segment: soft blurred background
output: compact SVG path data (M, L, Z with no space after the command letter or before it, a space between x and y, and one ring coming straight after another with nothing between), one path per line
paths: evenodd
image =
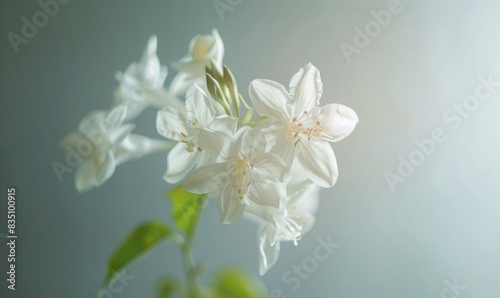
M162 194L170 188L161 178L166 168L166 155L156 154L121 166L107 183L82 195L75 190L73 174L66 174L60 184L50 164L54 161L64 163L65 154L57 144L91 110L109 108L116 85L114 74L138 60L150 35L158 34L160 60L167 65L185 55L190 39L197 34L208 34L217 27L227 49L224 61L233 71L243 92L253 78L269 78L287 85L294 72L309 61L320 69L324 85L323 104L337 102L353 107L361 121L352 136L334 146L341 174L336 187L324 190L315 228L295 246L291 243L284 243L279 261L261 280L278 297L451 297L500 298L500 89L468 113L457 128L443 118L455 106L474 94L480 77L500 82L500 4L496 0L420 1L401 0L398 13L362 48L347 59L341 49L342 41L354 46L355 28L363 29L374 20L371 11L387 10L392 1L270 0L219 1L233 8L219 15L212 0L104 1L70 1L26 44L21 44L16 55L7 37L8 32L20 34L23 17L31 18L40 8L36 1L0 1L1 48L0 69L1 190L0 237L6 233L7 186L17 187L17 291L6 290L6 274L1 277L0 297L94 297L104 277L108 256L135 225L152 218L169 219L170 205ZM211 203L203 214L194 255L209 266L203 280L207 282L215 269L232 263L258 275L258 227L245 218L232 225L221 225L215 205ZM126 270L134 279L112 297L154 297L157 281L166 276L184 274L176 246L166 242ZM447 139L407 177L397 181L392 192L386 173L398 174L399 157L406 159L418 148L413 141L430 138L434 129L442 129ZM282 280L294 276L293 267L313 257L319 238L341 244L332 254L299 280L299 285ZM155 111L149 110L138 119L136 132L156 138ZM0 272L6 272L6 239L0 238Z

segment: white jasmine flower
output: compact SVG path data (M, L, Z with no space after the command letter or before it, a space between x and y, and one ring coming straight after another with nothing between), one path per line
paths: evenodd
M335 155L328 141L333 142L339 141L348 136L354 129L358 121L356 113L349 107L339 104L329 104L319 108L319 101L322 94L322 84L319 71L311 64L307 64L291 79L289 92L279 83L268 80L255 80L250 84L249 93L255 108L260 115L270 117L272 125L265 129L266 137L271 143L275 144L275 148L286 160L291 161L296 157L307 173L309 178L315 183L323 187L332 187L337 180L338 172Z
M127 111L126 106L117 106L108 112L102 111L93 111L81 120L78 131L72 133L62 140L61 147L67 151L75 160L79 161L79 165L75 176L75 186L79 192L84 192L94 187L100 186L112 176L116 166L125 162L156 151L169 149L170 145L167 142L154 140L139 135L129 134L134 128L134 124L123 124Z
M136 116L148 106L153 106L159 108L169 105L172 105L178 108L182 107L182 102L173 94L163 88L165 80L167 76L167 70L166 66L160 64L159 59L156 54L157 46L157 36L152 36L149 40L140 62L130 64L124 73L117 73L116 77L120 84L115 93L116 101L120 104L126 104L129 108L129 114L126 118L132 118Z
M217 162L201 167L189 176L184 184L184 188L192 193L205 194L214 192L218 207L221 214L221 222L229 223L239 218L247 206L252 202L256 204L273 208L279 208L286 196L284 184L289 170L288 166L277 154L265 152L266 146L265 142L259 140L259 136L251 131L249 127L239 129L234 142L228 137L214 137L203 132L200 135L200 141L212 155L219 155ZM214 134L221 136L220 132Z
M187 93L186 104L187 113L185 116L176 109L172 107L168 107L158 112L157 119L157 129L160 134L169 139L180 142L168 153L168 168L164 176L165 180L172 184L179 182L194 168L202 165L210 160L210 156L204 149L204 145L198 141L199 134L202 130L219 131L231 136L236 132L237 119L223 115L219 116L217 110L221 109L216 102L211 100L197 84L193 84Z
M317 210L319 199L319 187L311 182L304 173L304 169L299 164L293 166L292 180L287 186L287 195L286 206L284 205L278 210L274 210L253 204L251 204L246 208L247 212L256 216L260 220L264 219L265 222L260 240L260 252L259 273L263 275L275 264L279 256L281 242L293 241L295 245L298 245L298 240L311 229L315 222L315 218L314 214Z
M213 29L211 35L199 35L194 37L191 41L188 55L172 65L179 70L179 72L172 82L169 88L171 91L178 95L184 94L188 89L192 83L196 83L201 86L205 86L205 68L212 60L220 72L222 69L222 62L224 54L224 44L217 30Z

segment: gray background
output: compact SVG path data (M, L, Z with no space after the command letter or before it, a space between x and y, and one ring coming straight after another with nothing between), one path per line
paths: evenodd
M500 297L500 132L500 94L496 93L455 130L443 118L445 111L474 93L479 76L500 78L500 6L497 1L401 1L404 9L348 64L339 47L341 42L353 43L355 26L362 28L373 19L369 11L385 9L389 1L366 1L244 0L220 19L211 1L69 1L16 55L6 36L10 32L20 33L23 15L29 18L40 9L36 1L2 1L0 6L1 48L0 78L1 182L0 233L6 232L7 186L16 186L18 205L17 290L6 292L5 274L0 279L2 297L93 297L103 278L107 257L133 226L148 219L169 217L169 204L161 194L171 187L160 178L166 169L165 154L157 154L120 166L113 177L102 187L81 195L76 192L72 174L66 174L61 184L50 166L53 161L64 162L64 155L57 144L91 110L109 108L116 83L113 74L139 58L149 36L157 33L159 40L158 56L165 65L185 55L189 41L195 34L206 34L217 27L227 48L224 61L232 70L242 87L255 78L269 78L285 84L302 65L311 62L320 69L325 87L322 103L341 102L357 111L361 121L351 137L333 146L337 156L341 175L335 188L321 191L322 199L316 226L296 246L284 244L278 264L261 279L269 290L280 289L288 297L439 297L449 281L456 280L467 287L459 297ZM207 282L214 269L229 264L241 266L256 275L258 270L257 226L246 219L231 225L220 225L216 208L211 203L203 215L195 250L196 258L209 266L203 281ZM183 275L179 252L171 243L164 243L126 272L135 277L116 297L153 297L155 283L165 275ZM416 148L414 140L428 138L436 127L446 131L447 139L392 193L384 177L387 170L397 174L398 156L408 157ZM313 254L318 236L338 242L341 246L293 291L282 280L283 273ZM157 138L154 111L149 110L137 120L137 132ZM1 238L0 271L5 272L7 250Z

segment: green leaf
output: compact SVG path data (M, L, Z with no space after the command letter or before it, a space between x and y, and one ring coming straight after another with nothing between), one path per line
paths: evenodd
M141 225L132 231L132 232L118 248L114 253L110 259L108 265L105 283L109 283L114 273L120 270L132 261L145 252L156 245L161 241L172 235L171 231L164 223L157 221L152 221Z
M268 297L260 282L259 282L253 277L247 273L241 270L233 268L226 268L219 273L215 281L213 289L215 298L261 298Z
M179 289L179 281L172 279L168 279L162 282L161 282L158 288L158 297L161 298L170 298L175 296L173 296Z
M195 228L199 217L200 213L204 207L204 203L206 195L193 194L185 190L180 186L178 186L171 190L168 194L168 196L172 204L172 216L176 226L187 235L191 235Z

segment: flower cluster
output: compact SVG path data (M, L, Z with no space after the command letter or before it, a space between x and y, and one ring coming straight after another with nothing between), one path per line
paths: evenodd
M93 112L82 121L78 132L70 134L63 142L63 147L74 148L80 138L92 139L88 132L93 129L101 133L101 141L94 143L93 153L88 155L77 173L76 182L78 190L84 191L94 186L99 186L111 176L116 165L129 159L160 150L171 148L167 157L167 168L164 178L170 184L182 183L184 189L195 194L206 194L215 199L223 223L232 223L246 213L263 225L260 241L260 273L264 274L277 261L281 241L297 242L314 224L314 214L317 208L319 187L333 187L338 177L336 158L329 142L338 142L352 133L358 121L356 113L349 107L339 104L318 105L323 91L320 73L312 64L305 65L292 77L288 89L274 81L258 79L251 82L249 89L249 101L240 92L232 72L223 64L224 45L217 31L213 30L212 34L194 37L190 45L188 55L173 65L178 71L168 89L164 87L168 69L161 65L156 54L157 39L153 36L149 41L140 62L131 64L124 73L117 73L119 85L115 94L115 106L109 112ZM159 109L156 121L158 133L167 139L162 142L131 134L134 124L127 123L147 107Z

